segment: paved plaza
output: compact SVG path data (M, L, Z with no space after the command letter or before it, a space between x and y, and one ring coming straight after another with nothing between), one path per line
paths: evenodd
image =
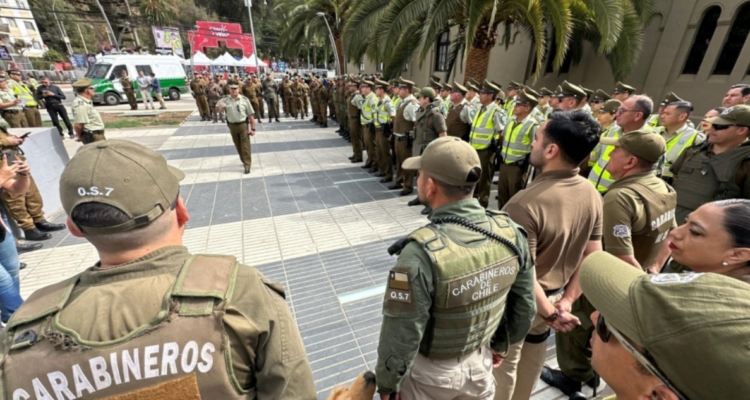
M288 304L299 326L306 348L320 399L325 399L333 388L348 383L363 370L375 368L381 318L382 298L387 272L396 260L385 251L394 241L428 222L420 213L422 207L409 207L405 204L414 196L399 197L377 178L349 161L352 146L334 132L336 125L324 130L307 121L282 118L282 122L257 124L258 132L252 139L252 172L245 176L226 125L201 122L194 114L182 126L163 129L109 130L106 137L135 141L158 151L173 165L187 173L180 190L191 216L184 238L185 244L193 253L217 253L234 255L242 262L257 268L270 279L281 283L286 290ZM21 291L24 299L35 290L80 272L98 261L97 252L85 240L73 237L67 231L55 232L42 250L24 254L20 258L29 265L21 274ZM540 382L534 399L558 399L561 394ZM548 365L554 366L554 339L550 338ZM65 143L71 156L80 144L66 139ZM61 210L51 216L54 222L65 222Z

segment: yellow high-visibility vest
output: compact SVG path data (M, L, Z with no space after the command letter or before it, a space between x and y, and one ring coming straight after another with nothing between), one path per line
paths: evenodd
M668 170L684 150L693 145L700 132L686 125L684 127L676 132L674 137L666 142L666 151L664 159L664 164L662 174L663 177L673 177L673 174Z
M361 125L365 125L373 123L373 119L374 115L377 105L377 96L371 92L365 99L362 107L360 115L360 119Z
M376 114L376 118L374 118L374 123L375 127L379 127L382 125L390 124L391 120L391 112L387 109L386 105L391 102L391 99L386 95L380 102L377 107Z
M610 159L610 153L614 150L615 146L609 145L598 145L601 146L600 153L601 155L597 161L593 166L588 178L590 182L594 185L599 192L603 193L607 191L609 187L614 181L610 174L606 169L606 166ZM613 123L614 128L611 129L607 137L618 138L622 135L622 128L614 124Z
M500 135L496 132L493 119L494 115L498 108L497 104L494 102L487 106L484 112L481 112L475 115L470 134L470 143L475 150L483 150L489 147L493 139L497 140Z
M27 106L36 108L37 104L31 91L23 84L15 81L11 79L8 79L8 86L13 90L14 94L18 95L20 98L25 100Z
M531 114L525 118L525 122L521 123L512 120L506 127L504 135L504 139L502 149L503 160L506 164L510 164L523 160L531 151L531 145L533 138L530 131L537 125L537 121Z

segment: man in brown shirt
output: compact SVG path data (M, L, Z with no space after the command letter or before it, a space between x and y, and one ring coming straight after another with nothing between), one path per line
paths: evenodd
M584 110L554 112L539 128L532 146L530 164L541 172L527 188L514 196L503 208L512 219L527 231L529 247L536 264L536 281L537 313L530 332L525 341L512 345L500 367L494 370L497 386L495 399L528 400L541 373L546 354L546 341L552 328L559 332L569 332L584 322L571 313L572 305L582 295L578 279L578 266L586 255L601 249L602 225L602 198L584 178L578 176L579 166L597 144L600 132L599 124Z

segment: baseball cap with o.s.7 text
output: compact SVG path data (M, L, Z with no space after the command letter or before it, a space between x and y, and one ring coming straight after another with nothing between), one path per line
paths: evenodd
M750 381L746 374L750 367L750 285L738 279L711 273L667 274L648 275L606 252L594 252L583 261L580 272L580 283L586 297L605 319L607 326L613 328L641 349L627 343L622 346L639 353L639 357L659 370L660 378L690 399L732 399L743 393L750 393Z
M165 158L157 152L134 142L115 139L88 144L80 148L65 168L60 179L59 192L66 215L71 216L74 209L81 204L95 202L109 205L123 211L130 219L118 225L91 227L76 225L81 232L93 235L109 234L127 231L148 224L164 213L176 200L179 194L179 183L185 176L183 172L176 168L168 165Z

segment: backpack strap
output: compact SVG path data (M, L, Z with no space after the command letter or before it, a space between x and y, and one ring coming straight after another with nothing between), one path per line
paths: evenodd
M216 299L221 303L231 298L236 280L239 264L234 256L212 255L193 255L181 269L172 291L172 297L180 297L180 316L198 316L212 314Z

